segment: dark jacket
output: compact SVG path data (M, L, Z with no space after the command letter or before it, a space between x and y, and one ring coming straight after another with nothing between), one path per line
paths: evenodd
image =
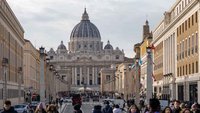
M13 109L15 108L13 107L12 106L9 110L8 110L3 109L5 110L1 113L19 113Z
M179 107L180 108L175 108L173 109L173 113L180 113L181 112L181 108Z
M106 105L105 108L104 107L102 113L113 113L112 107L109 106L111 105Z
M82 111L80 110L75 110L74 113L82 113Z
M93 113L102 113L101 108L101 106L99 105L98 105L94 106L94 108Z

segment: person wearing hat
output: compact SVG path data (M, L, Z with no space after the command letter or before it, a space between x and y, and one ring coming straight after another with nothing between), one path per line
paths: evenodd
M81 108L80 110L81 106L80 104L76 104L74 107L74 113L82 113L82 111Z

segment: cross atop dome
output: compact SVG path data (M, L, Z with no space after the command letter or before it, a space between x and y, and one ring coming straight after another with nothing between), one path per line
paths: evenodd
M84 12L82 16L82 20L89 20L89 18L88 14L86 10L86 9L85 7Z

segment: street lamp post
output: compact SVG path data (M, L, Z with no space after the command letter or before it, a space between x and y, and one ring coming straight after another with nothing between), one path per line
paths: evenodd
M153 70L153 64L152 60L153 62L152 55L152 47L146 47L147 57L147 83L146 81L147 85L146 98L147 103L149 103L149 99L152 98L153 90L153 82L152 78Z
M3 91L3 99L4 101L7 100L7 69L6 69L8 66L8 58L3 58L2 61L3 73L4 77L3 78L4 82Z
M21 103L21 90L22 76L22 67L18 67L18 71L19 75L18 81L19 85L18 90L19 99L19 103Z
M45 85L44 70L44 65L45 51L44 52L45 48L41 47L40 50L40 100L41 102L45 102L45 88L46 90Z

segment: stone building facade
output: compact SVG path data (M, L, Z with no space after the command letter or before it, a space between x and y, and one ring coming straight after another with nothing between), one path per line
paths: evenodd
M23 62L24 70L24 87L26 94L30 92L35 94L39 94L39 86L40 82L39 84L40 78L40 54L38 50L34 47L30 41L25 39L24 52Z
M200 27L199 23L200 19L200 4L199 0L176 0L175 4L170 9L170 10L164 13L164 18L153 32L153 43L158 51L154 56L154 60L155 64L163 64L156 67L157 73L160 69L161 74L157 74L156 77L160 79L154 82L154 88L156 88L155 92L161 93L161 98L173 100L173 99L177 99L185 101L196 102L200 103L200 95L199 68L199 59L200 61L199 52L199 37ZM164 60L161 63L160 60ZM155 66L154 69L155 72Z
M0 81L0 106L2 109L3 103L3 97L7 96L5 97L10 100L11 100L13 105L17 104L18 103L23 102L24 97L23 80L23 48L25 43L24 38L24 31L22 27L11 9L6 1L7 0L0 0L0 74L1 72ZM2 95L4 94L3 85L5 83L5 79L7 82L7 91L6 95ZM5 69L2 63L3 58L7 59L8 63ZM5 73L6 75L6 80L4 77Z
M106 44L103 49L103 43L101 39L100 33L98 29L94 24L90 22L89 17L85 8L85 10L82 16L82 20L73 28L68 45L68 51L62 40L56 51L52 49L47 53L50 58L51 62L55 67L58 71L64 78L69 83L70 87L69 91L77 91L82 87L86 87L90 88L95 91L99 91L99 89L101 82L100 72L101 68L107 67L111 67L109 66L114 63L119 63L124 61L124 52L117 47L115 50L108 40L107 44Z

